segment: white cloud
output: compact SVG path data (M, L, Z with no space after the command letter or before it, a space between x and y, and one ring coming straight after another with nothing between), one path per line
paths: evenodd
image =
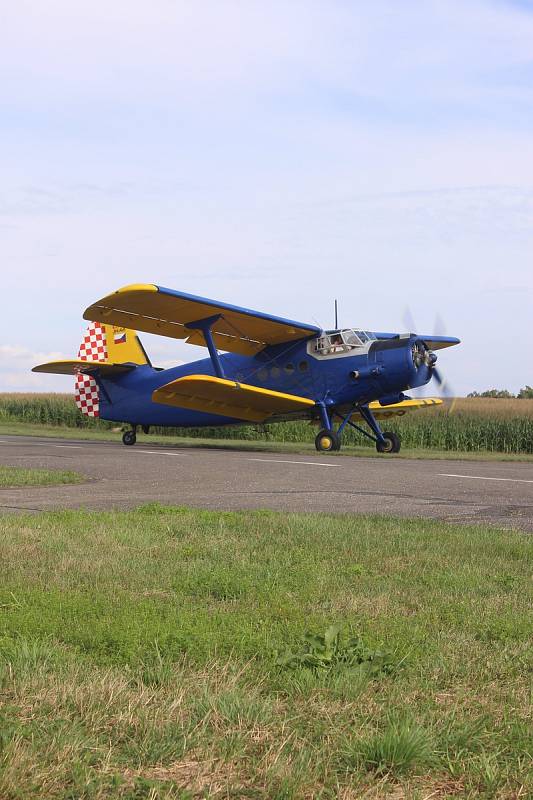
M3 368L5 364L16 362L22 368L30 368L41 363L68 358L69 357L58 351L49 352L33 351L21 345L12 345L6 344L0 346L0 363Z
M47 352L35 351L21 345L1 344L0 349L0 391L69 392L73 391L73 377L59 376L31 372L32 367L46 362L68 358L65 354L58 351Z

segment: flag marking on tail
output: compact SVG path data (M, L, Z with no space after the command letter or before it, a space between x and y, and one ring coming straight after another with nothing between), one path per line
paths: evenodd
M126 343L127 339L126 332L126 328L121 328L113 327L113 338L114 344L121 344Z

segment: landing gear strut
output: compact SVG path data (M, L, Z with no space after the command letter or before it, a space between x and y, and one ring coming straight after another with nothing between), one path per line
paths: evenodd
M331 452L341 450L341 439L344 428L348 425L375 442L377 453L399 453L401 446L401 441L398 435L393 432L382 432L380 427L374 415L367 405L355 405L346 416L336 415L341 421L336 431L333 430L333 416L335 412L330 415L324 403L319 405L320 415L323 427L315 438L315 446L318 452ZM354 423L351 418L355 413L359 414L369 427L371 432Z

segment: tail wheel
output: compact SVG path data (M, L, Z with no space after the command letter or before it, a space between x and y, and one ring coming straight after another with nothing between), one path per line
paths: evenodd
M337 434L333 430L322 429L315 438L315 446L318 452L327 452L338 451L340 448L340 440Z
M399 453L401 446L401 441L398 435L392 432L383 432L383 437L384 441L376 441L376 450L380 453Z
M134 431L130 430L125 432L122 437L123 444L129 446L134 445L136 442L136 434Z

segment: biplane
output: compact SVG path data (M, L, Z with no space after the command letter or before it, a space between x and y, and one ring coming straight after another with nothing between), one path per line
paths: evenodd
M51 362L34 367L32 371L75 375L75 401L84 415L130 424L131 428L123 434L124 445L134 445L138 428L147 434L152 426L197 427L273 422L307 419L321 427L314 441L319 452L338 451L348 425L373 440L379 453L398 453L401 441L395 432L383 431L380 422L391 417L442 403L440 398L415 399L404 392L427 384L433 377L442 382L436 367L436 350L458 344L459 338L401 333L373 332L355 327L330 330L149 284L134 284L122 288L90 305L82 316L90 323L76 359ZM209 358L164 369L152 365L136 332L141 331L207 347Z

